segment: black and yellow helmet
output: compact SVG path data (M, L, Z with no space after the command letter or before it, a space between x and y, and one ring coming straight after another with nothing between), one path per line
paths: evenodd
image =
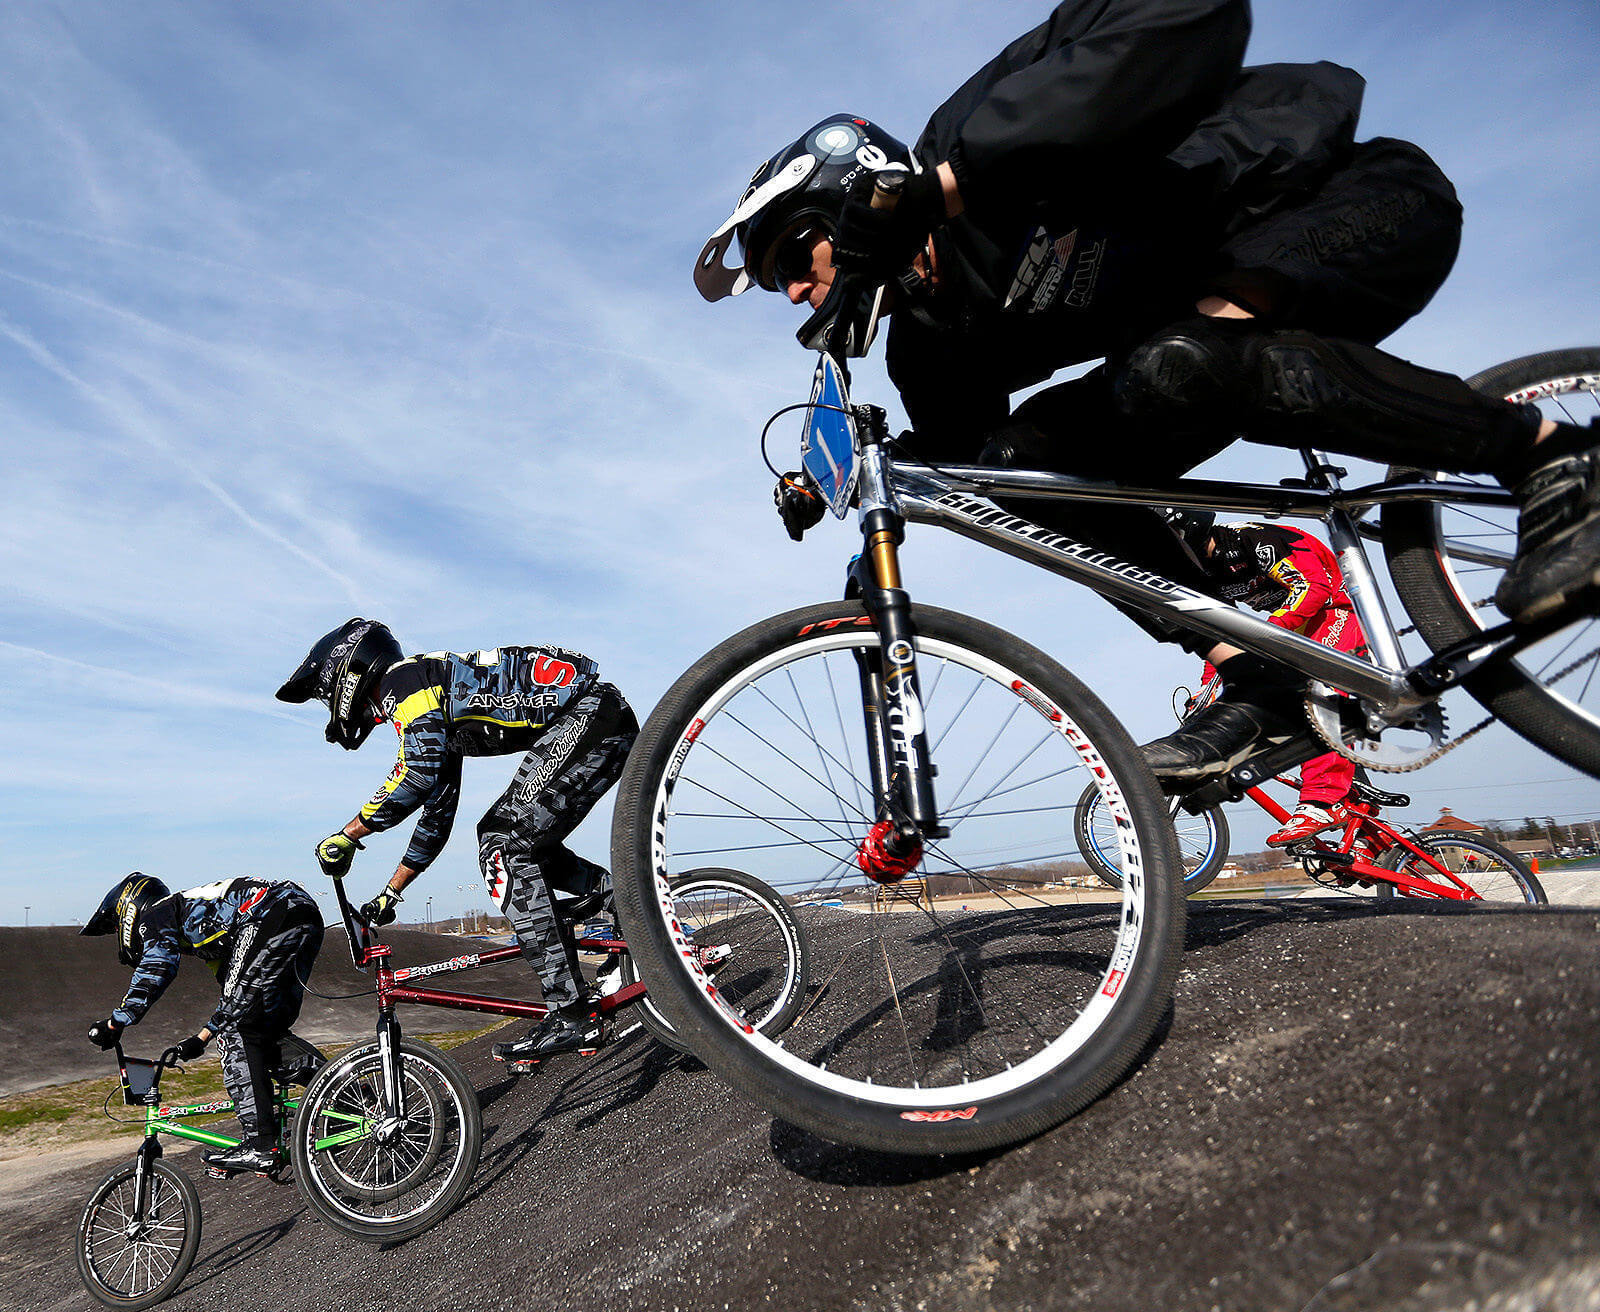
M139 941L138 929L140 918L149 907L170 895L170 890L160 879L134 871L118 882L105 896L99 906L80 931L80 935L97 936L116 931L118 938L118 956L123 965L132 966L137 964L140 954L137 948Z
M390 630L380 622L355 617L318 640L292 676L275 692L278 700L300 704L316 697L329 707L330 716L324 737L352 751L362 745L378 720L371 705L378 682L386 671L404 657Z

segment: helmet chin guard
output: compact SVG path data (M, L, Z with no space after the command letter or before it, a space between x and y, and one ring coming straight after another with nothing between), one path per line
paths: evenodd
M845 336L841 352L847 359L864 357L875 339L887 288L881 285L866 292L851 294L843 279L836 279L827 297L796 334L798 342L807 349L820 352L828 350L829 336L835 322L842 317L845 323Z

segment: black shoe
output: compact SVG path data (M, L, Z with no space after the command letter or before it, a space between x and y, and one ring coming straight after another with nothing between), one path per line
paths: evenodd
M246 1143L242 1143L236 1147L224 1150L207 1150L202 1155L204 1163L212 1171L229 1174L243 1172L268 1173L279 1168L284 1164L282 1155L274 1150Z
M1495 604L1509 617L1520 622L1532 622L1577 601L1583 594L1600 588L1600 452L1600 447L1555 459L1533 470L1513 489L1520 505L1517 555L1495 592Z
M1180 729L1141 748L1147 763L1161 782L1183 786L1197 784L1234 768L1264 748L1286 742L1300 732L1304 724L1268 708L1241 701L1218 702L1197 714Z
M512 1062L537 1062L553 1056L570 1052L591 1055L604 1045L606 1039L601 1014L593 1001L584 1001L570 1008L563 1008L551 1013L522 1039L493 1045L492 1055L496 1060Z

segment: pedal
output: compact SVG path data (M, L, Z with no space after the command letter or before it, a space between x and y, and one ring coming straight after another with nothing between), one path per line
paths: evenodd
M205 1168L205 1172L208 1177L215 1180L225 1181L233 1179L239 1172L208 1165Z

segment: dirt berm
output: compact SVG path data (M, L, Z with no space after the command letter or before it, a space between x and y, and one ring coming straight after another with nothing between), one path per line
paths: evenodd
M482 1093L485 1156L463 1206L429 1233L386 1252L362 1246L316 1222L291 1188L200 1180L206 1230L198 1262L170 1308L318 1312L405 1309L835 1310L1093 1309L1097 1312L1445 1312L1572 1312L1600 1307L1600 1205L1596 1193L1600 914L1592 910L1473 911L1343 900L1195 905L1173 1019L1129 1077L1081 1115L1030 1143L979 1158L910 1161L824 1144L740 1101L705 1070L634 1033L591 1059L568 1058L518 1082L494 1067L484 1038L457 1050ZM78 1209L104 1163L74 1166L7 1196L1 1171L0 1307L92 1309L68 1257Z
M132 971L118 963L114 937L82 937L74 927L0 928L0 1072L0 1097L55 1084L94 1077L111 1067L111 1060L86 1041L88 1026L107 1015L126 993ZM372 1034L376 1012L370 995L371 981L352 966L343 929L330 929L310 984L321 993L358 996L327 1000L308 993L295 1032L315 1043L350 1041ZM220 994L217 979L205 963L185 956L176 979L143 1022L128 1032L127 1049L149 1057L197 1030L213 1012ZM430 934L418 930L390 929L385 935L399 962L433 961L484 947L483 941ZM485 992L538 999L537 981L517 962L473 971L473 987ZM465 1014L427 1009L425 1029L468 1030L487 1022Z

